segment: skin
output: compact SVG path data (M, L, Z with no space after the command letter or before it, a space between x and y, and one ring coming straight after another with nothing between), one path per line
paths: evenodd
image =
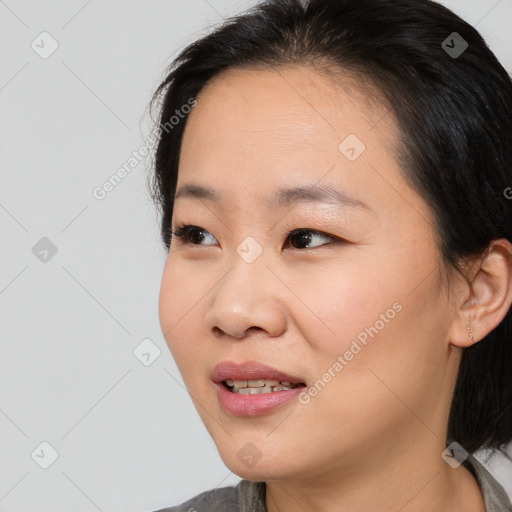
M198 198L179 198L174 205L173 228L180 223L197 225L207 233L194 244L173 239L162 278L159 313L163 333L195 405L228 468L240 477L266 483L268 512L309 511L486 511L479 485L465 467L451 468L441 457L445 444L449 408L463 348L471 344L466 327L470 325L476 343L501 322L512 301L510 266L512 245L500 239L486 258L473 268L473 287L454 274L449 295L440 274L441 256L434 240L433 218L424 200L405 182L393 154L399 131L384 106L369 100L347 79L340 82L309 67L289 66L271 70L228 70L217 76L201 93L187 123L180 157L178 187L191 183L219 189L224 199L218 204ZM295 399L264 415L236 417L222 410L209 374L219 361L259 361L301 378L310 386L349 349L357 335L377 322L397 302L403 307L306 406ZM267 210L264 202L280 187L330 183L369 205L369 209L310 202ZM239 256L235 248L249 235L257 240L264 252L250 265ZM349 161L337 147L350 134L355 134L367 147L355 161ZM236 453L250 441L262 455L251 468ZM288 234L298 228L314 229L310 243L293 246ZM322 233L347 241L337 245Z

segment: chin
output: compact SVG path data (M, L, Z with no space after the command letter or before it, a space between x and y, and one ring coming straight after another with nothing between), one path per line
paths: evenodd
M229 461L225 463L229 470L241 478L246 480L255 481L260 481L279 480L284 479L290 476L286 471L284 473L282 467L269 464L261 460L252 467L249 467L239 461Z
M297 469L289 458L283 453L276 452L276 450L265 447L266 454L249 441L243 442L232 442L229 445L218 450L222 460L229 470L241 478L254 481L264 481L276 479L285 479L291 477Z

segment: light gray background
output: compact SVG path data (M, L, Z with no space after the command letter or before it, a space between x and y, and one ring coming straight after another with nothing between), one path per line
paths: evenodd
M252 5L254 1L198 0L122 0L42 1L0 0L0 236L0 328L0 512L92 512L143 512L177 504L208 488L234 484L239 481L223 464L189 397L160 331L157 312L159 285L166 254L159 241L157 217L145 186L149 162L139 164L101 201L92 194L144 144L150 130L146 106L166 67L178 50L202 35L209 26ZM512 68L511 0L442 2L478 28L509 72ZM483 452L479 455L512 496L512 463L502 458L485 459ZM43 30L49 32L60 47L45 60L30 47ZM31 249L42 237L49 237L59 251L45 263L37 259ZM132 352L147 338L162 353L147 367ZM51 451L42 442L50 443L59 456L46 470L39 465L50 462Z

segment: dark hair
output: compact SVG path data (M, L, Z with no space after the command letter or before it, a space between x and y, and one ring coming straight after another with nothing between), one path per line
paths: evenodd
M400 138L397 156L404 177L429 205L435 218L439 246L443 261L438 270L454 270L463 273L463 263L482 255L492 240L502 237L512 241L512 202L505 193L512 184L512 81L477 30L442 5L428 0L267 0L240 15L228 19L210 33L183 49L171 65L165 78L154 94L149 107L159 106L158 134L151 191L155 203L162 213L161 236L168 250L181 143L186 120L175 124L169 122L191 98L195 98L212 78L228 68L275 68L287 64L309 65L325 71L348 72L370 90L378 91L383 104L390 108L400 130ZM501 448L512 439L512 312L510 308L503 321L482 340L464 350L452 401L448 426L448 440L455 440L469 452L484 448Z

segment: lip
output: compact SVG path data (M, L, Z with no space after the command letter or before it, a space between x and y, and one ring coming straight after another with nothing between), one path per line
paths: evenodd
M297 397L305 388L299 387L289 390L283 390L270 393L249 395L244 395L231 392L221 383L214 384L217 388L219 401L221 405L226 412L236 416L251 416L264 414L272 411L281 405Z
M299 377L291 375L272 367L253 361L248 362L241 364L236 363L232 361L223 361L215 366L211 375L212 380L216 383L222 383L225 379L243 380L272 379L282 381L288 381L292 383L304 383L303 379Z
M225 411L236 416L251 416L264 414L272 411L281 405L297 397L306 388L302 386L288 390L282 390L270 393L247 395L230 392L222 382L227 379L244 380L271 379L296 383L304 382L301 378L286 373L269 366L253 361L241 364L230 361L224 361L215 366L211 376L217 389L220 404Z

